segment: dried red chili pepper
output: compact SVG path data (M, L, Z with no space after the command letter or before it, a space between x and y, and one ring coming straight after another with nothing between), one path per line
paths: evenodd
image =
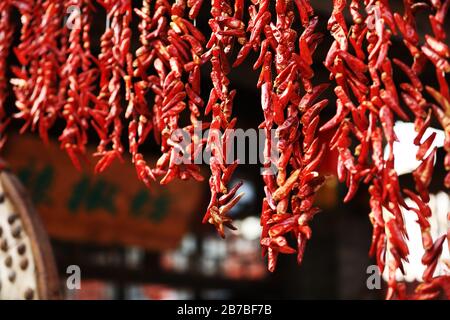
M19 111L15 116L26 121L21 131L25 131L29 126L33 130L38 129L40 135L44 142L48 140L48 131L57 118L59 110L64 102L58 92L58 84L60 65L60 55L64 48L58 48L58 41L62 34L61 30L63 5L59 1L51 0L44 0L35 2L14 3L24 18L21 31L21 41L14 51L22 68L12 68L16 78L11 80L16 98L16 106Z
M201 57L205 40L203 35L193 26L189 19L195 19L202 1L191 2L177 1L172 5L165 1L156 1L153 17L151 18L149 1L144 1L142 9L137 11L142 16L140 26L143 33L141 37L141 46L138 50L138 56L134 63L135 67L134 76L139 78L139 89L141 98L133 104L133 116L147 130L140 130L146 134L153 129L156 140L161 144L162 155L153 171L156 176L162 176L160 184L166 184L176 178L203 180L198 166L194 164L194 159L198 154L204 143L193 128L197 126L200 110L203 106L203 101L200 96L200 65L202 61ZM179 128L179 118L186 108L189 107L191 125L183 128ZM177 150L183 142L183 138L175 133L179 129L184 130L189 136L191 142L185 150ZM155 94L153 112L150 111L144 96L149 86ZM148 69L152 64L158 76L151 79L147 77ZM145 135L138 139L138 144L144 143ZM185 161L178 155L179 151L184 153ZM182 80L185 76L188 81L185 85ZM186 10L190 7L189 18ZM143 170L148 171L146 165ZM149 121L150 116L154 121ZM146 85L151 82L150 86Z
M280 241L285 243L287 234L291 233L297 241L298 263L302 261L306 241L312 234L307 224L318 211L312 204L313 195L325 180L315 170L322 157L324 148L315 136L319 118L318 113L329 102L325 100L315 103L319 95L327 88L326 84L315 87L311 85L310 80L313 76L312 63L312 56L322 36L313 32L319 20L315 17L309 1L295 1L297 13L291 5L281 1L276 1L276 24L270 24L271 16L266 0L250 6L249 39L238 55L235 65L242 63L252 47L260 51L259 57L253 68L262 67L257 87L261 88L261 103L265 119L259 128L264 128L266 135L264 151L265 163L264 176L266 197L263 202L263 211L261 216L263 253L268 253L268 269L274 271L278 253L295 253L293 248L280 249ZM297 39L297 33L291 28L296 12L305 30L299 38L299 53L291 43ZM271 153L275 144L280 154L279 160L275 162ZM271 226L275 218L284 215L283 223ZM276 127L277 142L272 139L271 130ZM272 75L272 64L274 64L275 76ZM302 97L301 88L307 93ZM301 140L297 140L300 134ZM274 165L277 171L273 171ZM300 125L304 126L302 131Z
M211 200L203 221L214 225L222 237L224 237L224 226L234 229L228 213L244 194L240 194L234 198L228 194L235 194L240 184L235 185L231 190L227 186L230 181L232 174L236 168L237 162L231 163L227 151L227 147L230 143L227 131L233 130L236 121L231 119L233 100L236 92L228 88L229 82L227 75L230 71L228 56L235 38L243 38L245 34L244 24L241 20L243 7L238 3L233 7L230 1L220 1L212 0L211 5L211 18L209 22L212 32L211 36L206 46L208 50L204 55L204 60L209 60L212 66L211 77L213 86L206 109L207 114L212 110L212 120L206 146L211 152L210 166L212 174L209 181L211 188Z
M11 22L10 17L12 6L8 1L3 1L0 5L0 120L1 124L0 137L0 149L3 145L5 140L4 132L9 121L6 114L5 108L5 104L7 97L8 93L7 80L7 61L13 39L14 28Z
M95 64L95 59L92 55L90 49L90 24L92 21L91 8L91 4L89 0L74 0L66 2L63 12L69 12L69 9L76 8L80 12L74 11L75 15L70 15L66 23L67 32L67 47L65 51L66 56L60 72L62 80L60 85L63 98L67 97L62 109L62 114L66 122L66 126L59 138L61 144L61 148L65 149L76 168L81 169L79 158L85 154L85 147L88 141L89 117L89 110L95 102L92 92L95 91L95 87L98 73Z
M426 87L427 92L437 101L440 107L433 105L433 109L435 116L440 123L445 132L444 148L446 152L446 160L444 160L445 168L448 171L450 171L450 165L447 160L450 159L450 101L443 95L438 91L430 87ZM449 172L443 182L447 188L450 188L450 174Z
M411 297L411 299L420 300L426 300L435 299L443 293L448 300L450 297L450 276L446 275L442 276L435 277L426 282L419 284L416 289L414 294Z
M98 2L106 9L107 19L107 27L101 38L101 52L99 56L100 82L100 91L96 99L96 103L94 108L90 110L92 120L92 124L96 130L100 138L100 142L97 148L96 156L101 157L95 168L95 172L103 172L117 158L121 159L124 150L121 141L121 136L123 128L122 122L120 118L123 110L121 102L122 95L126 95L127 100L131 100L130 91L131 84L127 70L127 63L130 63L129 50L131 35L130 25L132 9L130 0L112 1L106 0ZM123 80L125 86L121 85Z

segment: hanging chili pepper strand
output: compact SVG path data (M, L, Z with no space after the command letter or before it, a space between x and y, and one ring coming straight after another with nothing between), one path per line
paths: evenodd
M160 142L163 154L157 162L156 167L151 173L162 177L161 184L166 184L176 178L186 179L191 178L201 181L200 168L194 164L194 149L198 152L201 148L201 142L196 130L192 130L198 123L199 109L204 105L200 95L200 55L203 51L204 37L192 23L184 18L186 6L185 1L176 1L171 7L166 1L157 1L155 5L155 12L150 19L150 5L144 1L142 10L135 10L141 18L140 29L146 32L140 36L141 46L138 50L134 75L142 80L135 84L136 100L133 106L135 115L139 115L140 137L136 144L142 144L152 127L156 140ZM179 121L180 115L186 108L186 97L189 104L191 125L184 128L179 128ZM145 101L146 87L151 88L155 95L153 113L151 115ZM178 129L184 130L189 136L191 151L181 148L183 134L179 135ZM147 70L152 63L158 76L147 76ZM153 122L148 121L149 116L153 116ZM183 85L184 77L188 83Z
M370 88L370 102L378 110L378 116L382 130L377 128L375 114L371 112L369 122L372 126L371 131L378 131L377 140L383 134L388 146L388 155L386 160L381 152L382 140L373 141L373 155L376 164L375 175L371 188L372 205L371 219L374 226L374 234L371 254L376 254L378 264L383 270L387 254L390 255L388 267L389 275L387 298L393 298L396 293L400 298L403 286L397 284L395 272L399 269L403 272L403 261L407 261L409 250L405 242L407 235L401 210L401 206L407 208L401 193L397 174L394 168L394 160L393 145L397 138L393 129L394 121L394 114L407 122L408 117L401 107L398 93L393 81L393 71L391 63L388 57L391 35L396 32L393 15L391 10L386 2L380 2L376 7L365 7L369 14L366 21L374 21L373 28L368 27L368 60L369 72L372 79L372 84Z
M34 32L34 27L42 16L41 3L30 1L21 3L23 4L18 8L21 17L22 23L20 39L18 46L14 48L14 52L17 59L20 64L20 68L16 66L12 66L12 71L15 77L10 80L15 96L15 105L20 112L16 116L26 121L26 125L22 128L22 132L26 130L30 121L30 101L28 97L31 93L31 89L35 80L33 77L33 70L36 70L37 66L37 60L32 60L30 64L29 52L25 51L29 48L36 50L37 41L34 41L36 35Z
M33 114L33 109L36 110L33 121L32 127L39 122L39 126L38 130L41 137L47 144L48 140L48 130L52 127L58 116L63 104L62 98L66 98L60 94L60 87L57 80L61 80L60 75L60 71L64 54L64 48L60 44L63 37L61 29L64 6L60 1L54 0L46 0L43 5L45 13L41 23L43 35L41 38L40 50L43 55L40 59L40 66L38 70L37 86L42 79L42 87L36 101L31 97L32 101L34 100L31 112Z
M89 110L95 102L94 95L98 71L94 65L95 60L91 53L90 35L91 11L91 4L89 0L73 0L67 2L65 8L65 12L72 13L69 17L64 27L68 32L68 46L65 59L61 69L61 78L65 80L61 82L62 89L66 92L67 98L63 106L62 116L66 121L66 126L59 138L61 144L61 148L66 151L75 167L81 170L80 157L85 156L85 147L88 141L87 131L89 128Z
M414 142L419 148L415 158L423 162L413 171L413 176L419 197L409 190L403 190L415 203L418 208L411 208L417 215L422 234L422 241L425 252L421 263L427 266L423 274L424 284L419 285L414 296L415 299L430 299L435 297L439 294L439 290L430 293L430 289L424 290L427 283L432 284L432 288L437 289L441 283L438 278L433 278L433 274L436 268L442 248L445 235L433 242L430 232L430 224L428 220L431 215L431 211L427 204L429 200L428 187L431 181L433 165L436 155L436 148L430 150L437 133L431 134L425 138L425 133L430 124L432 110L428 109L428 104L422 95L423 86L418 76L422 72L427 58L436 65L436 72L440 87L440 92L430 87L426 88L429 94L441 103L447 101L442 95L448 95L448 85L445 79L445 59L450 57L450 52L444 43L445 34L442 30L443 17L442 12L436 15L441 17L437 19L431 14L430 20L435 37L426 35L426 43L419 50L419 38L414 16L422 7L413 6L412 1L404 0L405 14L401 17L398 13L393 14L398 27L404 38L404 42L415 60L411 68L399 60L394 59L395 64L408 76L410 83L399 84L403 92L401 93L403 100L415 116L415 129L417 133ZM436 3L432 4L437 12L441 10L447 11L450 1L444 7ZM444 148L448 151L449 136L447 132ZM448 116L440 114L438 118L442 123ZM441 55L441 65L437 64L435 57ZM447 186L448 182L446 177L443 183Z
M231 51L235 37L245 37L244 23L242 22L243 12L243 4L241 0L236 0L234 7L227 1L211 0L211 18L209 22L212 31L211 36L206 46L208 50L202 57L202 61L210 61L212 66L211 77L213 85L205 111L206 115L212 112L212 118L207 143L207 149L211 152L210 165L212 174L209 180L211 191L211 199L202 222L214 225L222 237L224 237L224 226L235 229L228 214L243 195L243 192L234 197L240 187L240 183L230 189L227 186L238 163L229 159L227 146L230 145L230 133L235 127L236 119L231 120L233 100L236 93L236 90L228 91L229 81L227 75L230 71L228 56Z
M413 48L417 43L411 12L407 10L404 17L392 13L386 2L380 1L374 4L366 0L366 28L360 27L361 17L355 1L351 9L354 24L349 38L355 52L356 57L348 53L345 21L342 19L343 3L335 3L334 17L330 21L329 27L336 39L327 57L326 64L338 85L335 89L338 100L338 114L320 130L328 130L340 122L351 112L353 122L346 120L340 125L332 141L333 147L339 149L338 175L341 181L346 180L349 185L349 192L344 201L349 199L356 191L354 181L372 181L369 191L371 196L370 204L372 209L370 216L374 227L373 239L370 253L376 256L380 270L384 269L386 250L392 257L389 261L389 283L388 298L392 298L396 292L398 297L405 297L404 286L395 282L395 271L402 268L402 260L407 260L408 250L404 240L406 232L400 207L408 209L401 195L397 175L394 169L393 143L396 139L393 129L394 113L404 120L409 118L401 108L393 80L392 65L387 57L391 33L396 33L394 19L399 26L400 32L404 34L408 32L405 42L409 48ZM393 61L406 73L417 88L413 91L410 84L402 84L401 88L413 96L417 101L411 99L402 91L402 97L416 116L416 127L420 126L423 134L429 121L422 121L426 113L422 110L424 102L418 89L421 85L413 70L399 61ZM423 164L430 171L418 190L425 202L408 189L404 191L409 197L414 197L419 208L425 208L431 213L426 203L428 195L427 190L432 166L428 165L434 160L435 149ZM433 243L429 231L429 225L426 214L421 211L417 211L422 232L424 247L428 250ZM417 157L421 160L430 147L435 135L432 135L421 144ZM355 150L355 154L359 156L357 165L349 148L351 144L350 132L361 142ZM368 68L363 61L366 56L362 48L363 38L367 32L368 43ZM383 132L389 147L389 153L387 159L382 158ZM364 74L368 70L373 82L368 91L366 84L367 80ZM359 102L357 107L353 104L348 87ZM367 163L367 155L372 151L373 165ZM383 128L377 128L377 116ZM413 68L419 67L419 62L415 61ZM364 116L369 111L369 122ZM419 54L416 59L421 59Z
M407 121L407 116L400 106L397 91L393 82L392 67L388 56L391 34L396 31L387 1L364 1L367 14L364 29L360 25L362 21L358 7L354 1L352 15L354 25L349 32L344 17L345 1L335 1L333 13L328 26L335 40L328 54L325 64L329 69L338 86L334 90L337 97L337 115L319 130L324 131L339 125L331 143L333 148L338 149L338 178L346 182L350 189L343 201L349 201L355 194L361 181L372 182L369 191L371 196L370 203L372 211L370 215L374 227L371 254L376 255L378 265L383 271L386 251L393 257L389 261L389 280L388 299L393 296L397 288L395 277L396 270L402 267L402 260L406 259L409 252L404 239L406 235L400 206L404 204L394 166L393 144L396 139L393 128L394 122L394 113ZM383 134L389 146L387 159L382 158ZM359 143L353 154L350 148L352 144L351 134L357 139ZM364 35L369 43L366 56L362 47ZM355 51L356 57L349 53L348 37ZM367 71L372 79L372 84L368 87ZM370 165L368 157L372 149L372 165ZM353 102L352 96L356 98L358 105ZM367 66L364 61L367 56L368 62ZM377 118L382 127L378 127ZM351 120L346 118L351 113ZM365 115L369 111L369 118Z
M121 119L122 109L122 98L125 93L126 99L129 100L129 87L130 83L127 73L127 59L129 51L131 35L131 30L129 26L131 19L132 9L130 0L123 0L117 1L108 0L104 1L97 1L105 8L107 15L107 24L106 29L101 38L101 52L99 56L100 82L100 92L96 99L96 103L94 108L89 110L92 118L91 124L95 129L100 138L100 142L95 155L101 157L95 168L95 172L103 172L117 158L122 159L123 149L121 141L121 135L123 127ZM125 89L122 85L121 80L126 84Z
M341 182L345 181L349 187L349 191L343 201L348 202L354 195L360 182L363 177L362 173L366 173L364 166L367 156L366 151L370 142L366 139L361 139L359 147L360 154L359 161L355 159L350 149L351 141L348 135L355 131L360 132L359 137L362 138L363 132L367 130L367 122L365 118L366 106L362 103L366 98L368 91L367 85L368 81L364 74L367 70L365 63L361 61L365 55L362 50L360 42L367 30L360 27L361 23L361 14L357 11L359 3L352 1L352 17L355 24L350 35L344 17L345 1L335 1L332 15L328 23L328 27L334 39L325 61L325 66L331 71L331 79L335 80L337 84L334 91L337 97L337 114L320 128L321 133L339 126L331 142L331 147L338 150L338 177ZM349 53L349 39L358 54L358 58ZM352 90L359 103L358 107L354 105L348 90ZM355 121L356 126L348 120L344 120L351 111Z
M422 48L422 53L419 48L419 39L414 16L418 9L413 10L412 1L408 0L404 0L405 13L402 17L398 13L394 13L394 18L399 29L404 38L404 43L410 51L414 59L414 64L410 67L400 60L394 59L394 63L409 77L411 83L404 83L400 85L403 91L401 95L405 103L411 110L415 118L415 129L418 133L413 143L420 147L419 148L416 156L417 160L422 161L422 165L417 168L413 174L417 191L425 202L429 202L428 186L431 181L431 171L428 178L421 177L424 172L427 163L434 160L434 152L425 160L425 156L432 144L436 135L432 134L425 138L424 135L430 123L430 116L427 103L422 94L423 86L418 76L422 71L424 63L422 59L428 55L423 53L433 49L428 48L426 43ZM442 74L443 70L437 69L437 75ZM431 38L427 36L427 43ZM427 89L432 93L433 89Z
M427 92L432 96L439 106L433 105L434 116L439 120L441 125L444 130L445 134L444 148L446 153L444 164L446 170L450 171L450 91L446 75L450 72L450 50L446 42L446 35L444 23L447 14L450 7L450 1L447 0L442 3L433 4L435 14L429 16L434 36L426 35L426 39L425 43L421 48L422 52L435 67L440 89L436 90L430 87L426 87ZM444 185L450 189L450 172L448 172L444 180Z
M276 24L270 24L271 17L267 1L260 1L257 6L251 6L249 10L251 19L249 23L250 39L242 48L234 65L240 64L252 48L260 49L260 55L254 66L255 69L262 65L258 86L261 90L261 100L265 121L259 126L264 129L266 134L265 149L265 166L263 174L266 197L263 201L263 210L261 216L261 223L263 227L261 242L264 254L268 254L269 271L274 271L278 253L296 253L295 249L291 248L286 237L291 233L297 241L297 260L301 263L307 239L312 236L308 223L320 209L313 207L314 194L324 182L325 178L315 171L323 155L326 145L321 143L315 134L319 119L318 112L328 104L326 100L315 103L319 95L326 89L327 85L313 86L311 82L314 73L311 67L313 54L322 37L319 33L313 33L319 19L315 15L309 1L296 1L295 3L301 23L305 29L302 35L298 38L296 33L291 27L295 19L294 2L277 1L275 5L276 9ZM277 76L272 80L272 55ZM273 126L278 126L274 134L279 141L273 141L272 132ZM274 158L273 153L274 148L280 155L279 159ZM296 53L295 43L298 39L300 52ZM301 98L301 90L307 93ZM262 35L266 38L261 41Z
M332 149L338 149L338 179L348 185L349 190L343 202L349 201L356 193L360 182L368 172L366 167L371 135L366 116L368 105L364 103L368 101L368 80L365 74L368 69L363 61L366 57L362 47L362 42L368 30L363 24L364 20L360 11L361 7L360 1L352 1L350 5L351 16L354 23L349 31L348 27L344 18L344 11L346 7L346 1L334 1L333 11L328 23L328 27L334 39L325 61L325 65L331 72L330 78L338 84L335 88L337 112L335 116L322 126L319 131L323 132L338 127L330 144ZM358 134L360 144L355 150L355 154L360 153L357 160L350 149L351 143L350 135L354 132ZM381 133L373 132L372 137L381 143ZM350 89L359 103L356 107L351 98ZM355 51L356 56L349 53L349 41ZM351 112L354 123L346 118ZM375 163L380 163L379 159L376 159Z
M139 123L140 133L139 139L136 144L130 141L130 148L133 158L142 156L137 154L137 146L145 141L145 138L153 128L156 141L161 144L161 134L165 126L170 121L162 119L162 104L164 97L164 84L167 77L166 67L163 62L171 59L161 39L166 38L169 25L166 15L170 13L170 4L164 1L156 1L153 15L151 15L149 2L144 0L141 12L134 10L141 17L140 29L142 33L140 36L141 46L138 50L136 59L134 63L135 70L133 76L143 79L135 84L136 99L133 105L133 118L140 117L131 121L129 129L131 135L137 136L131 132L136 131L136 125L132 123ZM149 87L155 94L153 109L153 115L149 110L145 96ZM148 69L149 65L153 65L157 75L148 76ZM153 171L149 170L147 174L155 179ZM136 150L131 150L135 144ZM166 82L167 87L171 81ZM168 157L171 155L163 153ZM136 161L134 165L139 165ZM152 117L151 122L149 118Z
M288 203L283 199L279 208L281 212L277 215L277 207L272 195L278 189L276 173L281 177L286 175L286 168L293 150L292 141L286 144L286 149L280 157L280 164L273 158L273 153L278 147L272 133L274 125L274 118L276 114L278 123L283 123L284 111L282 106L278 104L276 112L273 100L278 97L274 91L272 71L273 57L280 45L281 32L286 30L280 30L280 38L275 38L274 33L280 25L272 28L270 24L271 16L268 6L269 1L260 1L257 9L254 5L249 7L250 19L248 29L251 33L249 40L242 49L236 63L238 63L249 53L249 49L257 47L260 51L260 55L254 66L254 70L262 65L257 87L261 87L261 104L265 120L260 126L265 132L264 161L263 181L266 183L264 189L266 196L263 200L261 219L262 232L261 236L262 254L268 256L268 269L273 272L276 266L278 253L293 254L296 250L290 247L284 234L274 235L269 234L269 230L274 223L292 220L292 214L286 213ZM298 122L294 114L291 118L290 126L286 125L284 137L278 141L282 143L289 139L291 128L293 133L291 140L297 138ZM260 41L264 31L266 39ZM277 16L283 14L277 11ZM290 189L284 192L290 193ZM276 219L277 216L284 219ZM292 95L292 89L289 94Z
M10 19L10 15L12 7L9 1L2 1L0 4L0 149L4 145L6 138L4 134L6 127L10 121L10 119L6 117L5 104L8 94L7 71L7 60L10 52L10 48L12 43L14 30L12 23Z
M416 159L422 161L426 153L428 152L435 137L435 134L431 134L422 144L422 138L430 123L431 110L427 113L427 105L425 100L422 95L423 86L418 76L421 71L423 62L422 61L423 56L418 49L419 41L412 4L410 0L404 0L404 14L402 16L394 12L393 16L400 33L403 37L403 42L413 56L414 61L411 67L397 59L393 60L394 64L407 76L410 82L400 84L402 99L413 115L415 119L414 121L415 129L418 133L417 137L414 140L414 144L419 146ZM430 226L428 219L431 215L431 211L428 206L429 196L427 190L428 186L420 185L416 183L416 188L419 194L418 196L411 191L406 189L403 192L414 201L418 209L414 208L409 208L416 213L418 217L417 221L421 230L423 247L427 250L434 244L430 232ZM398 296L402 297L406 296L402 286L398 286Z
M38 127L39 134L44 141L48 141L48 130L52 126L58 115L60 104L57 85L60 66L60 54L58 43L62 21L62 4L57 0L35 1L32 7L25 3L19 7L24 21L22 28L21 42L18 47L14 49L22 68L12 68L16 78L11 81L16 95L16 106L19 110L15 117L24 119L25 123L20 132L24 132L29 126L33 131Z
M176 178L184 180L192 178L199 181L203 180L199 166L194 163L194 159L203 146L205 140L201 141L199 123L200 110L204 103L200 96L200 73L201 57L206 40L187 15L186 0L177 0L170 9L171 18L170 27L167 33L168 44L164 48L167 52L166 57L161 53L163 65L171 68L165 79L161 78L161 84L163 96L160 115L164 125L162 132L162 141L161 145L163 153L162 157L158 160L155 173L164 176L159 183L166 184ZM179 119L181 112L185 111L187 104L190 112L190 125L179 129ZM183 78L187 79L187 83L183 85ZM183 149L182 144L186 144Z
M388 284L387 298L392 299L396 293L400 298L401 286L397 285L396 276L397 268L403 272L403 261L407 261L409 250L405 241L407 235L400 206L406 206L401 194L397 174L394 168L394 142L398 141L393 128L394 122L394 113L404 120L408 121L408 117L401 108L396 88L393 82L392 66L388 57L388 53L391 35L394 28L390 25L392 16L391 10L384 5L380 5L373 10L372 16L375 20L375 28L369 29L368 34L374 38L373 42L369 44L369 70L373 83L376 83L377 94L371 94L371 101L381 101L379 105L375 104L379 109L378 115L384 136L388 145L388 158L382 160L382 171L377 170L376 175L380 183L374 184L381 192L380 203L382 207L382 218L384 225L383 242L377 241L377 252L385 256L376 258L387 260L386 255L390 255L388 262L389 277ZM390 19L384 25L381 16L387 12ZM379 210L378 202L375 210ZM383 84L385 89L380 89ZM378 45L380 40L382 44Z
M293 172L284 185L280 186L274 194L275 199L279 189L289 185L289 181L298 170L297 186L294 185L293 194L290 199L293 215L299 217L294 225L293 234L297 241L297 263L302 262L306 244L312 234L309 224L315 215L320 212L319 208L314 206L315 194L325 182L325 177L318 172L318 167L324 157L324 153L328 146L326 142L320 139L318 135L319 113L328 103L328 99L317 101L323 91L328 88L327 83L315 86L311 83L314 75L313 64L313 55L322 39L323 35L314 31L318 23L318 17L314 15L313 9L309 1L304 0L295 3L304 29L299 39L299 55L293 54L298 70L298 76L305 92L302 98L294 95L291 99L292 114L296 114L298 109L298 118L302 126L301 135L301 142L298 146L294 143L290 162ZM281 125L282 129L289 118ZM301 149L301 154L295 151ZM291 111L288 108L288 116Z
M136 99L132 109L145 117L140 117L140 125L143 138L153 129L155 140L161 144L161 133L164 127L164 122L161 117L162 113L162 101L164 97L162 89L166 75L166 71L161 58L169 60L167 51L160 40L166 38L169 27L169 23L166 16L170 11L170 5L165 1L157 1L154 5L154 13L150 14L150 1L144 1L142 11L135 10L141 19L140 28L141 32L140 39L141 45L136 54L135 66L134 76L141 80L135 84ZM149 87L155 94L152 114L150 115L145 96ZM156 70L156 75L148 75L150 65ZM149 116L152 116L152 121L147 121Z
M450 1L447 0L442 3L431 3L436 13L429 16L434 36L425 35L425 43L421 48L422 52L430 62L434 64L439 85L439 91L427 86L426 90L438 103L442 109L435 105L432 105L433 110L436 117L443 127L445 135L444 146L446 153L444 164L446 170L450 171L450 96L448 82L445 75L450 72L450 50L445 43L446 37L444 26L445 18L450 7ZM416 297L421 298L432 298L438 294L440 288L449 300L450 292L449 288L450 276L443 275L432 278L437 265L443 248L443 243L446 238L450 245L450 227L447 234L440 237L433 243L430 236L430 241L424 244L425 252L422 258L422 262L426 267L423 276L424 284L419 285L416 289ZM413 173L417 191L426 202L429 198L427 189L431 181L432 171L436 156L436 147L430 153ZM426 150L430 148L435 136L433 133L420 145L417 158L425 156ZM444 182L445 187L450 188L450 173L447 173ZM419 142L425 129L420 129L415 142ZM425 126L428 126L430 113L425 121ZM450 215L448 215L446 220L450 221ZM435 292L430 292L432 288Z
M139 16L140 20L138 27L140 46L136 52L136 57L131 66L129 61L127 61L127 68L133 68L127 72L131 79L134 79L133 90L125 115L126 119L131 118L128 127L129 149L139 179L149 188L151 181L156 179L150 167L138 149L145 142L153 127L152 117L152 113L146 97L150 84L148 80L148 69L155 56L154 52L151 48L148 38L151 30L152 20L150 14L150 0L143 0L141 9L134 8L135 13Z
M435 133L430 134L427 138L423 139L431 120L431 110L427 110L427 103L422 94L423 86L418 76L422 69L421 60L423 56L418 48L419 44L419 37L417 31L414 15L410 1L404 0L404 7L405 11L403 17L394 12L394 18L399 29L404 38L404 43L410 51L415 61L411 67L396 58L394 62L401 71L406 74L410 81L409 83L401 83L400 86L402 90L401 95L406 106L408 106L415 118L414 124L417 135L414 140L414 144L420 147L419 148L415 158L423 163L414 171L413 176L416 181L416 188L419 195L414 194L412 191L405 189L404 193L415 202L417 208L411 208L417 215L422 237L422 243L428 257L425 264L428 266L424 274L424 281L430 281L430 277L433 273L439 256L433 255L433 259L430 259L430 251L436 252L430 232L430 224L427 219L431 216L431 211L427 203L429 202L428 185L431 180L431 172L428 173L427 177L420 178L417 174L418 170L421 171L424 165L435 159L435 148L425 160L425 156L429 151L436 135ZM406 296L405 292L398 294Z
M272 133L273 125L274 109L272 101L273 88L272 79L272 62L273 52L278 47L278 43L273 34L270 26L271 14L269 10L269 1L260 1L249 7L250 20L248 24L247 30L250 34L249 38L242 47L233 66L241 64L246 58L252 49L260 50L259 56L253 67L255 70L260 67L261 69L257 87L261 89L261 104L265 121L258 127L263 129L265 134L264 155L264 168L262 174L265 185L264 189L266 196L263 200L261 219L262 232L261 237L262 252L264 257L269 252L269 270L274 270L276 263L278 253L293 253L296 251L288 245L286 238L282 236L271 239L268 235L269 222L277 211L271 195L277 189L275 174L276 159L272 159L273 152L276 148ZM264 36L265 31L267 39L261 40L261 36Z

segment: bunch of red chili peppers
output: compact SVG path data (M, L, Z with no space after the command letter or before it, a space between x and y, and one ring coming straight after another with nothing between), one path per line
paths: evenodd
M449 101L448 84L444 75L449 72L448 60L450 52L445 43L445 34L443 30L444 17L450 5L450 1L428 3L403 0L403 13L392 12L388 1L351 1L349 9L352 17L352 25L348 25L344 18L347 1L334 1L333 13L328 23L328 28L334 39L325 62L333 80L336 84L334 91L337 99L337 114L322 129L327 130L337 127L330 146L338 151L338 179L348 185L349 191L344 201L350 200L354 195L361 181L369 185L371 212L369 216L373 225L373 236L370 254L375 257L380 270L384 270L386 264L389 271L387 298L406 298L405 285L396 282L396 273L398 269L403 272L403 262L408 260L409 249L405 241L407 234L401 207L416 212L422 235L422 240L425 251L422 262L427 267L423 275L425 283L416 290L417 298L430 298L440 294L437 288L442 284L448 295L448 276L433 277L446 235L433 240L430 234L430 224L428 219L431 215L428 188L431 182L437 148L431 149L436 133L425 136L433 110L446 131L446 150L448 150L448 107L444 103ZM408 108L415 118L414 122L417 135L413 142L419 147L416 157L421 163L413 172L416 190L401 189L394 165L394 142L398 140L393 129L396 117L406 121L410 120L403 107ZM423 96L423 87L419 76L428 61L435 65L440 91L427 87L427 91L440 103L441 107L428 103ZM388 57L393 35L401 36L412 57L412 65ZM416 13L426 9L434 13L429 17L434 36L426 35L425 44L421 45L415 21ZM408 77L409 82L402 83L397 87L394 81L394 66ZM410 208L404 200L404 195L415 201L416 207ZM386 142L389 154L384 158L383 151ZM446 159L446 169L449 170L448 155ZM448 175L444 182L448 188Z
M211 199L204 217L224 237L224 227L234 228L228 213L243 196L238 191L243 182L228 186L239 162L227 159L231 131L235 128L237 119L232 117L233 101L236 94L228 77L233 68L247 60L253 50L259 54L252 69L260 69L257 87L261 92L261 104L264 120L260 127L265 133L263 182L265 194L261 216L263 254L268 254L269 270L274 271L278 253L297 254L298 263L302 262L306 241L313 235L308 223L321 210L314 205L315 193L326 182L318 167L327 149L336 150L338 156L337 177L349 187L343 202L351 201L362 182L368 184L373 232L370 254L374 256L381 271L387 267L389 275L387 298L433 299L443 292L450 298L450 275L433 277L446 238L450 238L450 232L435 239L430 234L429 188L438 149L432 147L436 134L426 134L434 118L440 123L445 133L445 168L450 171L450 92L448 81L450 70L450 50L447 44L444 21L450 6L450 0L403 0L402 10L393 11L388 0L329 0L333 12L328 20L328 35L316 31L320 19L311 0L253 0L248 4L243 0L211 0L209 26L211 32L208 38L196 27L196 19L205 4L203 0L142 0L140 7L133 8L131 0L2 0L0 6L0 133L4 133L10 118L4 110L10 84L14 93L17 112L12 116L24 120L23 130L37 130L45 141L56 120L61 117L66 124L59 139L75 166L80 169L88 139L88 130L93 127L99 136L97 172L102 172L116 159L123 158L122 134L127 121L129 151L139 179L150 187L153 180L165 185L176 178L203 181L199 166L194 161L205 147L209 153ZM425 253L421 261L426 267L422 283L412 295L407 293L404 284L396 280L396 274L408 257L407 235L402 210L414 211L421 229ZM413 172L415 190L402 189L394 165L394 143L398 140L394 131L395 120L413 121L417 134L413 142L419 147L415 158L421 163ZM329 83L315 84L315 61L314 54L326 35L334 40L323 63L330 73ZM92 54L90 31L96 5L102 7L107 18L98 56ZM146 161L138 148L147 141L152 132L163 153L154 166ZM200 89L201 69L210 65L212 88L206 103ZM400 39L411 56L402 60L391 58L389 50L395 38ZM432 33L422 38L418 31L416 15L428 12ZM434 65L438 88L423 85L420 75L428 65ZM139 48L132 53L132 19L138 19ZM320 95L331 86L337 102L333 106ZM178 130L189 133L188 161L179 146L186 139ZM327 106L336 110L336 114L326 122L319 114ZM19 45L12 47L15 29L20 29ZM395 74L403 74L408 81L400 83L393 82ZM11 50L20 65L7 65ZM20 12L21 22L11 21L13 10ZM211 129L205 138L199 134L199 129ZM450 172L444 179L444 186L450 188ZM185 113L190 121L186 126L181 119ZM416 206L408 206L404 197L410 198ZM14 77L7 83L10 71ZM272 139L272 129L278 139Z

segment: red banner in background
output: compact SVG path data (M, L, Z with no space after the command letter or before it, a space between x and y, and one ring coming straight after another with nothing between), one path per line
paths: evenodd
M190 219L196 215L200 204L203 185L192 181L176 181L162 188L156 182L151 189L147 189L136 177L136 172L130 161L121 162L117 161L104 173L97 175L93 174L93 160L82 173L76 170L64 152L59 149L59 145L55 141L46 146L36 137L29 135L10 137L3 155L16 175L18 175L32 197L34 203L41 216L51 238L68 241L94 243L108 245L116 244L137 246L152 250L165 250L176 247L187 230ZM93 154L92 149L87 154Z

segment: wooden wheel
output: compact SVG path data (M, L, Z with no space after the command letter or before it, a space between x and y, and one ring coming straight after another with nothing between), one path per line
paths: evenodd
M5 168L4 164L0 164L0 299L56 299L60 298L58 277L53 255L48 237L38 215L33 206L24 188L15 176Z

